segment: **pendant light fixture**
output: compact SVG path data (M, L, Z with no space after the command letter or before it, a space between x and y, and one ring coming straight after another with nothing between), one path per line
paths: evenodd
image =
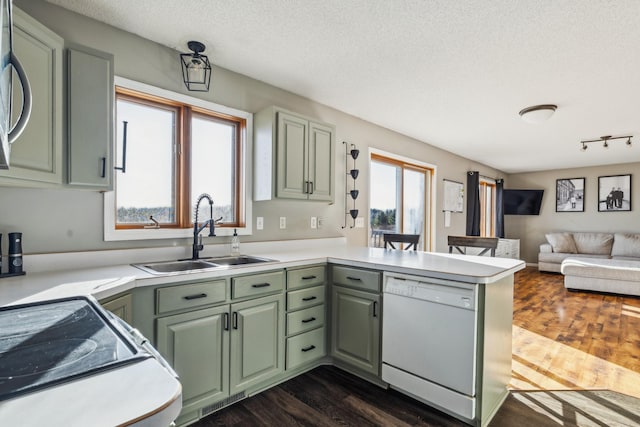
M205 92L209 90L212 69L208 57L202 53L205 49L205 45L197 41L189 41L187 45L192 52L180 54L183 79L186 86L189 91L200 91Z

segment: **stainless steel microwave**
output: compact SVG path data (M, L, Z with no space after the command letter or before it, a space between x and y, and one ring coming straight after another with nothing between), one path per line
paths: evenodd
M10 164L10 157L11 145L20 135L28 122L31 111L31 89L26 75L23 68L14 53L12 47L12 0L0 0L0 126L0 169L8 169ZM12 127L12 104L13 75L14 71L22 89L22 110L16 122Z

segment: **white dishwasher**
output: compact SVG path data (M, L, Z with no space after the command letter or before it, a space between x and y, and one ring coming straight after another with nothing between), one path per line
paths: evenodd
M382 343L382 378L394 388L409 394L427 403L470 421L475 418L477 331L477 298L475 285L394 273L384 273L384 307Z

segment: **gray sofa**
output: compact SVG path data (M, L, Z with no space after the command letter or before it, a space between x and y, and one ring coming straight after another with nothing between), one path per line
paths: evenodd
M564 274L564 286L569 289L580 289L634 295L640 296L640 233L602 233L576 232L574 233L550 233L546 235L547 243L541 245L538 260L538 269L542 271L559 272Z
M561 265L564 260L571 257L640 261L640 233L614 233L576 232L546 233L547 243L540 245L540 251L538 255L538 271L561 272Z

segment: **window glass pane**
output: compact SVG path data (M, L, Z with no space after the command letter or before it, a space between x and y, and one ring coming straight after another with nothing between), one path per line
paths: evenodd
M375 161L372 161L370 175L370 225L372 233L371 240L371 246L380 247L384 245L382 235L385 231L398 232L396 218L396 213L399 208L401 191L401 168L397 166Z
M404 169L404 192L402 232L406 234L418 234L421 236L420 247L423 245L425 212L425 192L426 176L425 172L408 169Z
M214 201L214 218L222 218L223 223L236 223L236 157L235 148L238 129L235 123L214 118L203 115L193 115L191 130L192 137L191 160L191 193L192 207L196 203L198 196L203 193L208 193ZM209 218L209 204L202 202L199 218Z
M175 178L174 148L176 133L176 112L172 109L168 109L118 98L117 105L117 131L116 160L117 166L122 166L123 120L128 122L127 135L126 172L116 171L116 207L117 211L116 222L120 224L132 224L149 223L151 214L159 223L176 223Z

